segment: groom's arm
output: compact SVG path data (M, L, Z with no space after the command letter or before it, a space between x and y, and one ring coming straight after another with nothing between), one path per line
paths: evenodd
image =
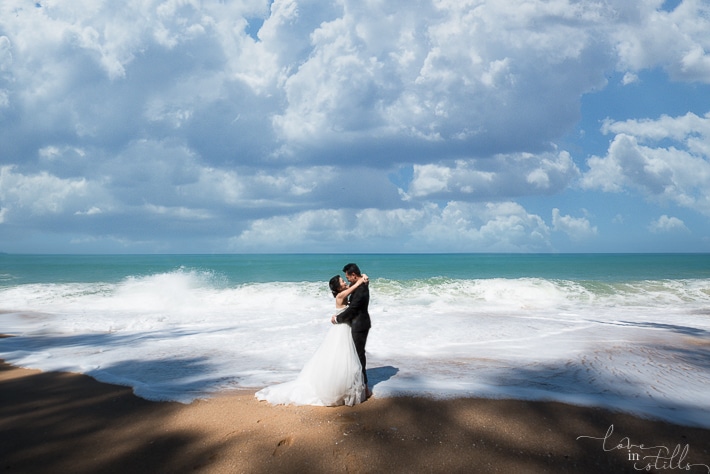
M367 284L364 284L350 295L350 303L347 308L337 315L336 319L338 323L348 322L352 320L367 303Z

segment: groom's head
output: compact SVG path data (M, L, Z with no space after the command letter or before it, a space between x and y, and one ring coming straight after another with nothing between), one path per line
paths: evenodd
M343 271L346 275L346 279L351 283L355 283L360 276L361 278L361 272L357 264L353 263L349 263L344 266Z

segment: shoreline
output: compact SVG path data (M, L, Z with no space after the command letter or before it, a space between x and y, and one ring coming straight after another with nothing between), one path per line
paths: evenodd
M657 421L599 408L581 407L555 402L465 398L441 400L418 397L373 398L356 407L314 407L274 406L256 400L251 390L230 392L185 405L177 402L152 402L133 395L131 388L101 383L86 375L17 368L0 361L0 469L11 472L203 472L207 473L354 472L573 472L578 473L637 472L649 464L654 472L710 472L710 430Z

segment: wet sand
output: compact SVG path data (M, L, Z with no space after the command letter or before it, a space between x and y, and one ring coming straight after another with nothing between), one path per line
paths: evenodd
M185 405L173 402L152 402L134 396L130 388L100 383L85 375L19 369L2 363L0 367L0 471L11 473L123 473L190 472L223 473L342 472L365 473L394 472L611 473L638 472L648 465L658 467L649 472L710 472L710 430L679 426L595 408L577 407L558 403L484 399L372 398L359 406L330 408L316 407L272 406L256 400L250 390L231 393ZM611 427L614 431L604 440Z

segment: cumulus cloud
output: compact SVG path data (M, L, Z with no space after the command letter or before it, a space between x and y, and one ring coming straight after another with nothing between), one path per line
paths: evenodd
M700 117L692 113L677 117L663 116L655 120L630 120L622 122L607 120L603 126L604 133L615 134L605 157L591 157L588 161L589 170L584 174L581 183L586 189L599 189L609 192L618 192L628 189L638 190L651 200L672 203L710 215L710 131L710 114Z
M23 219L60 213L75 206L85 196L89 193L89 183L84 179L61 179L44 172L32 175L24 175L16 171L14 166L1 166L0 171L0 200L3 204L3 208L8 217L13 213L19 219Z
M241 249L339 250L345 241L369 250L388 245L393 249L518 251L551 248L550 228L541 217L560 205L552 202L532 213L519 200L556 196L579 181L582 190L641 193L651 201L666 201L710 214L707 192L708 118L695 115L605 122L603 132L614 136L606 156L590 158L581 172L583 152L560 144L579 120L581 96L604 89L611 71L623 75L622 83L642 87L641 72L660 68L677 81L710 84L710 14L707 2L685 1L669 13L655 2L477 1L242 0L237 2L182 0L144 0L122 4L90 0L33 2L2 0L0 12L0 225L23 233L65 235L63 242L86 242L146 250L169 250L172 234L193 240L191 251ZM584 220L554 214L552 228L575 236L584 235ZM0 243L16 247L16 234Z
M522 151L547 149L551 139L569 127L569 123L578 117L579 94L603 85L603 70L611 65L610 58L596 53L595 30L604 28L605 17L610 14L591 3L581 3L566 8L542 2L483 3L476 6L466 2L397 1L363 5L359 2L345 1L341 12L324 9L317 28L312 32L309 54L296 66L283 84L288 104L284 112L274 116L274 125L291 146L304 145L313 140L338 143L355 140L364 135L385 144L394 139L407 147L430 146L434 150ZM292 13L294 23L306 23L305 18Z
M452 164L413 165L414 175L406 194L408 198L455 196L459 199L474 199L528 195L549 194L557 192L569 186L573 179L578 177L579 171L567 152L534 155L527 153L495 156L487 159L458 160Z
M684 231L687 232L688 230L683 221L675 217L670 217L666 215L661 215L658 219L651 222L648 229L652 232L657 233L680 231Z
M676 80L710 82L710 56L707 52L710 48L710 38L702 32L707 31L710 14L710 5L706 2L695 0L681 2L672 12L648 8L652 2L638 2L616 3L618 13L615 30L612 34L615 40L615 47L619 56L619 67L636 71L646 68L661 66Z
M587 218L583 217L576 218L569 215L562 215L558 209L554 208L552 211L552 222L554 230L567 234L571 239L576 241L588 239L596 235L597 233L597 226L592 226Z
M331 252L354 251L424 252L443 248L453 252L472 252L476 251L505 252L546 251L550 249L550 230L541 217L527 212L521 205L511 202L477 204L458 202L450 202L444 206L428 205L419 209L395 209L389 210L367 209L356 212L340 209L332 209L304 212L291 216L282 216L257 220L247 229L231 240L233 251L259 251L265 248L276 248L282 251L292 251L297 248L298 242L328 242L319 250Z
M519 204L512 202L486 203L482 204L473 203L451 202L434 214L427 225L420 230L414 232L414 240L425 250L426 246L441 245L456 251L516 252L537 251L545 251L550 249L549 236L549 229L542 218L537 215L529 213Z
M230 240L231 249L235 251L264 252L273 251L292 251L298 249L304 244L316 245L320 242L330 242L331 248L318 250L334 252L340 245L342 249L347 249L347 235L351 233L351 226L348 214L340 210L324 209L307 211L292 215L271 217L254 220L247 229Z

